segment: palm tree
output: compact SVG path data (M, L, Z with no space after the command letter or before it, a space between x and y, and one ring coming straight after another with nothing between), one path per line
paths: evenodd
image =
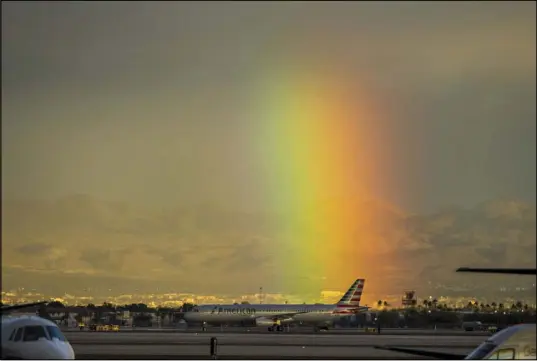
M183 311L183 312L187 312L193 309L195 305L191 303L184 303L182 307Z
M58 301L55 301L48 303L47 307L54 308L63 308L65 307L64 304Z
M109 309L113 309L115 308L113 304L110 303L105 301L104 303L103 301L102 308Z
M387 301L383 301L383 305L384 307L388 307L389 305Z
M496 302L492 302L491 304L492 308L496 309L497 305L497 303Z
M379 308L380 307L381 307L383 303L382 300L378 300L377 304Z

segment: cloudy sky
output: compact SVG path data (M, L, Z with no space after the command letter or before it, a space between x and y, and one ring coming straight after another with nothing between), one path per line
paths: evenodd
M229 211L263 212L286 211L264 184L267 169L274 172L279 166L258 155L257 144L276 149L280 146L277 140L268 141L263 130L270 121L284 123L288 120L265 116L263 83L297 82L293 74L300 73L304 79L338 79L332 83L352 91L346 94L347 107L368 108L346 136L365 146L352 148L346 159L359 159L369 167L366 176L371 198L394 205L408 213L430 213L448 205L471 207L491 199L514 199L535 205L536 190L536 2L241 2L3 2L2 12L2 198L13 200L53 200L79 193L103 201L125 201L147 209L193 206L212 204ZM107 228L83 235L98 248L73 256L80 249L62 239L62 248L52 250L50 242L60 239L70 225L56 222L72 214L72 208L37 211L36 215L55 214L56 220L33 230L23 228L28 212L11 211L20 224L4 231L3 243L12 242L14 253L29 248L52 251L50 269L68 267L55 261L76 258L74 269L93 263L94 269L116 264L102 254L104 246L113 244L122 255L125 248L143 254L143 240L150 230L156 235L151 244L164 259L185 248L178 240L222 239L205 229L178 236L170 225L147 229L132 216L129 232L138 234L136 247ZM232 240L238 230L229 229L228 255L243 262L263 259L266 253L252 259L253 249L270 237L260 223L240 242ZM311 178L290 188L297 190L316 180ZM199 250L190 252L211 261L212 256ZM318 143L338 144L326 134ZM530 239L535 229L526 225L525 239ZM338 194L344 197L353 191L342 188ZM360 167L346 162L338 168ZM291 93L282 96L282 102L295 96ZM338 156L327 161L337 165Z
M338 68L391 114L383 128L390 161L385 167L391 179L383 182L379 195L410 210L430 210L446 204L473 204L500 196L535 200L535 2L404 3L362 2L176 2L43 2L2 2L2 93L3 195L10 198L48 198L81 192L105 198L166 205L210 200L226 203L249 198L254 202L252 163L257 160L242 156L249 148L234 146L255 134L240 132L245 122L261 121L254 116L245 117L247 97L254 81L279 63L298 59L304 67L322 57L328 68Z

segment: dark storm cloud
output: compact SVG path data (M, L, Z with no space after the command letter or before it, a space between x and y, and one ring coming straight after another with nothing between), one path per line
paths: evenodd
M87 263L97 270L113 270L117 271L121 269L123 265L124 259L128 254L130 250L126 249L117 250L103 249L87 248L82 251L79 259Z
M31 243L25 244L19 247L17 247L17 251L24 254L29 255L43 254L50 250L52 247L49 245L43 243L35 242L36 243Z
M158 256L164 262L173 267L181 267L183 259L187 256L191 256L193 251L184 251L186 250L179 251L171 247L167 247L161 248L153 246L145 246L145 251L149 254Z
M470 204L503 195L535 199L535 131L535 23L533 2L427 3L328 3L106 2L3 2L2 28L4 187L12 197L48 197L74 193L91 193L107 199L137 199L144 203L167 204L211 202L257 209L265 207L255 160L248 145L260 134L249 134L244 125L261 121L248 108L253 84L270 69L295 62L300 70L315 63L345 70L346 77L361 85L394 115L384 124L385 150L391 158L384 174L379 174L379 194L406 207L430 209L448 202Z
M69 260L72 268L112 268L119 276L128 262L133 270L145 255L152 267L191 271L210 264L215 267L204 270L208 288L240 287L217 276L251 268L270 274L271 256L261 252L271 247L242 241L256 236L277 239L281 222L250 214L286 213L268 190L260 170L267 159L259 159L254 150L259 144L271 147L261 129L271 119L251 104L266 101L258 85L278 71L304 72L305 76L335 72L369 97L381 110L379 147L387 155L378 167L375 194L411 212L430 213L445 205L473 206L489 199L516 198L534 204L536 195L535 57L536 53L535 2L34 2L3 2L2 9L2 205L7 199L54 200L44 205L37 201L9 213L3 228L3 244L19 248L8 261L15 264L27 262L21 252L50 252L50 268ZM401 221L423 249L432 244L449 249L451 243L474 248L473 227L481 221L471 212L452 208L456 224L450 231L436 229L435 220ZM531 224L487 223L491 229L520 230L526 239L536 233ZM479 239L478 251L467 253L482 262L490 260L486 249L502 250ZM154 247L128 259L108 248L143 250ZM56 203L57 199L70 194L88 194L89 203L81 199ZM58 247L53 250L28 245L36 239ZM128 208L109 203L117 200L141 206ZM516 252L507 246L509 263L516 259ZM163 207L180 208L177 212L154 211ZM217 205L216 209L192 206L201 204ZM533 246L519 242L524 252ZM413 251L430 258L430 251ZM508 203L498 207L511 211Z
M3 245L3 279L10 288L20 282L26 287L49 287L53 290L63 286L63 292L73 292L83 287L116 288L122 278L127 282L121 289L128 290L127 283L134 289L152 290L152 286L184 292L255 292L261 284L269 290L282 290L281 280L278 276L278 257L293 257L293 253L279 253L279 246L275 239L264 235L266 231L262 228L257 231L260 236L251 236L249 228L229 235L217 228L205 231L202 223L191 222L184 215L178 219L185 222L189 237L176 236L175 232L185 233L177 228L167 228L163 225L158 233L152 222L144 223L153 233L142 231L138 234L129 234L127 239L118 239L117 233L108 234L106 228L91 229L79 228L72 230L76 237L57 235L44 229L34 230L41 236L45 235L54 240L55 247L47 248L44 242L29 244L24 248L19 244ZM373 271L369 277L372 284L381 284L385 292L393 292L394 283L397 289L411 287L431 280L455 285L457 275L450 271L460 266L469 265L480 266L535 267L535 205L506 200L486 202L468 209L453 207L429 215L409 216L369 205L371 213L382 210L383 218L389 226L371 235L379 248L386 242L386 253L371 255L390 262L378 262L379 269ZM110 224L122 224L129 229L137 222L136 218L124 224L123 213L118 207L111 211L94 201L83 203L105 211ZM313 279L297 279L297 284L319 291L319 281ZM65 218L65 210L74 208L62 206L48 209L51 217ZM37 202L20 212L30 219L36 219ZM103 214L80 210L79 216L101 218ZM172 219L176 213L164 214L160 212L157 218ZM142 219L151 220L154 213L138 213ZM214 209L207 216L226 219L225 210L220 218ZM21 231L9 224L12 238ZM280 233L276 222L267 233ZM25 250L42 250L30 258ZM25 217L20 219L19 227L26 229ZM28 274L33 269L32 274L45 273L39 277ZM287 273L286 280L297 278ZM203 220L204 214L197 211L197 215ZM236 221L239 225L251 218ZM407 274L420 275L417 280ZM72 246L72 239L79 242ZM36 257L42 260L36 265ZM324 244L328 251L331 245Z
M225 269L231 272L237 272L246 269L252 270L252 272L256 272L260 270L266 269L267 265L269 265L272 260L271 254L269 254L267 244L265 243L264 247L259 244L263 240L253 239L243 244L232 247L232 254L228 257L223 258L218 261L224 265Z

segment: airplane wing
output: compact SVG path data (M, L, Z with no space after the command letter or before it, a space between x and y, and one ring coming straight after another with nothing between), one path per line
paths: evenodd
M346 308L346 310L351 311L354 313L358 313L370 311L368 310L372 308L373 307L365 306L357 306L359 307L350 308Z
M300 311L302 312L295 312L282 314L268 315L258 316L260 317L272 319L276 320L280 320L290 318L296 315L306 313L305 311Z
M537 275L537 268L532 269L530 268L522 268L518 269L512 268L479 268L461 267L456 270L456 272L461 272L484 273L506 274L529 275Z
M39 301L41 302L37 302L21 304L6 306L2 306L0 310L1 310L1 313L7 313L15 310L22 309L39 305L43 305L49 303L46 301Z
M460 360L465 359L466 355L448 353L432 351L421 350L405 348L396 347L380 346L374 346L374 348L384 350L399 352L405 353L418 356L429 357L434 359L453 360Z

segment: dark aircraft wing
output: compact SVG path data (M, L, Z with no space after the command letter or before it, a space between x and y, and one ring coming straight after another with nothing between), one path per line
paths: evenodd
M512 268L479 268L461 267L456 270L456 272L462 272L483 273L506 274L529 275L537 275L537 268L533 269L529 268L520 269Z
M398 352L405 353L417 356L429 357L434 359L453 360L460 360L465 359L466 355L448 353L431 351L413 349L396 347L380 346L376 346L373 348L379 349Z
M7 313L16 310L22 309L39 305L43 305L49 303L46 301L40 301L42 302L37 302L21 304L6 306L2 306L1 311L2 315L4 313Z
M283 314L269 315L264 315L259 317L271 318L269 319L279 320L277 319L281 320L292 317L298 314L303 314L307 312L303 311L300 311L302 312L292 312Z

